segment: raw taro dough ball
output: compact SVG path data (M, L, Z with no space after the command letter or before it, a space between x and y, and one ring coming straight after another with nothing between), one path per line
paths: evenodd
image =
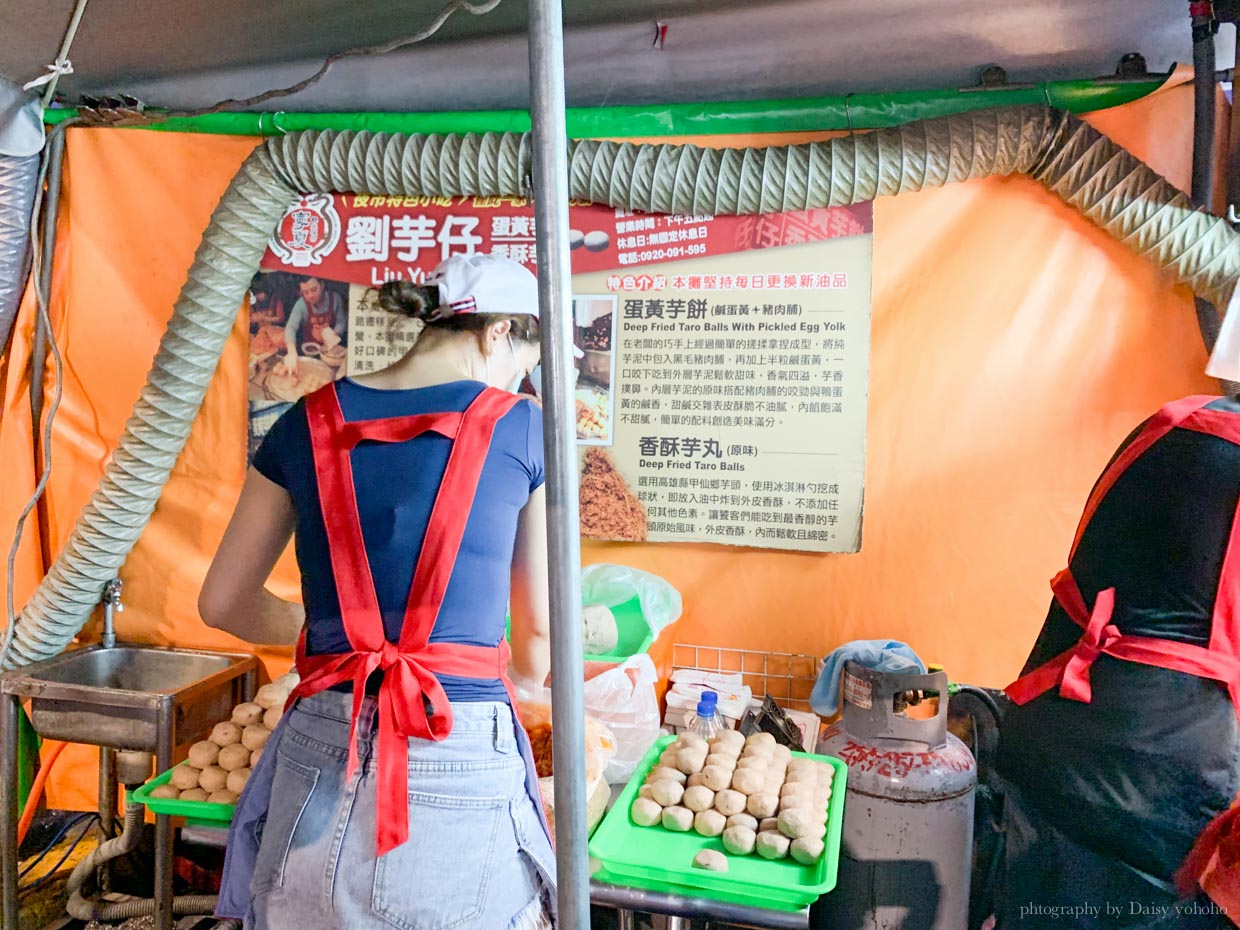
M736 768L737 760L735 757L725 754L716 752L712 752L704 759L704 767L715 766L730 769Z
M648 781L653 782L664 780L671 780L683 785L687 780L687 775L672 767L666 766L659 766L654 769L648 779Z
M264 750L261 748L253 752L250 757L250 767L252 768L257 766Z
M174 769L169 783L181 791L193 789L198 787L201 770L193 765L181 765Z
M778 832L778 819L774 817L769 817L761 820L758 830L758 832Z
M677 749L670 747L660 755L658 765L674 767L678 753Z
M744 746L746 740L743 734L736 730L725 729L720 732L715 739L722 743L730 743L738 747Z
M750 768L759 770L764 776L768 767L768 763L766 759L760 756L753 756L751 755L740 758L736 765L737 770Z
M709 766L702 771L703 784L712 790L719 791L729 787L733 774L731 769L718 766Z
M745 741L746 747L769 747L772 751L777 744L774 736L768 733L763 732L750 735Z
M681 806L673 806L663 809L661 821L664 828L675 832L687 832L692 828L694 817L693 812Z
M220 750L215 764L226 771L232 771L250 766L251 751L241 744L233 744Z
M631 808L631 817L634 823L643 827L653 826L660 823L662 818L663 808L652 800L645 798L637 798Z
M824 844L821 838L801 837L792 842L790 847L792 858L799 863L805 865L812 865L820 859L824 850Z
M778 800L775 795L767 794L756 794L749 797L747 803L747 809L750 814L760 819L773 816L777 813L778 805Z
M289 691L275 684L268 684L259 689L253 701L265 710L284 705L288 699Z
M696 814L694 820L694 830L699 834L706 837L715 837L720 835L726 827L726 818L716 810L704 810Z
M790 761L788 765L788 770L789 780L806 781L815 782L817 779L817 771L812 761L807 759L799 758Z
M698 734L690 733L680 735L677 741L680 749L693 748L708 751L708 742Z
M755 848L759 856L772 860L785 858L788 854L791 840L777 832L763 832L756 837Z
M786 782L781 788L779 792L780 798L784 797L796 795L808 797L813 797L815 792L815 788L812 784L803 782Z
M248 781L252 771L248 767L239 769L229 772L226 782L226 786L227 790L232 792L239 797Z
M737 826L742 826L752 830L756 833L758 830L758 820L747 813L739 813L731 816L727 818L726 826L729 828Z
M782 787L783 783L781 779L771 777L767 776L763 783L762 792L765 793L778 795Z
M209 794L225 789L227 782L228 772L217 766L212 766L202 770L199 777L199 786Z
M156 799L170 799L174 800L178 798L180 794L180 790L171 784L165 784L159 786L151 791L149 797Z
M686 784L686 788L691 788L701 786L705 784L704 775L701 773L696 773L689 776Z
M248 702L237 705L232 714L231 721L242 727L261 722L266 709L253 702Z
M702 750L694 748L682 750L677 754L676 768L687 775L691 775L701 771L705 766L706 753Z
M267 710L262 719L262 725L269 730L274 730L282 718L284 711L284 706L281 704Z
M812 812L816 810L815 806L811 798L793 795L780 800L778 809L780 813L791 810L797 809Z
M756 835L752 829L744 826L733 826L725 830L722 837L723 844L728 853L735 855L748 855L754 851Z
M781 745L776 745L772 751L774 759L782 765L787 766L792 759L792 752L789 747Z
M585 605L582 614L582 624L584 652L589 655L604 655L615 649L618 643L618 628L614 613L606 606L601 604Z
M246 726L242 733L241 742L244 747L251 752L258 749L263 748L271 735L271 731L260 725Z
M727 817L744 812L746 808L746 796L737 791L725 788L717 793L715 799L715 809Z
M236 794L226 789L222 789L211 793L207 798L208 803L230 805L235 805L238 799Z
M181 792L179 796L179 800L189 801L206 802L209 794L200 788L193 788Z
M803 808L794 808L781 812L778 818L779 831L791 839L796 839L808 834L815 823L815 818L812 812Z
M729 867L727 857L715 850L700 850L693 859L693 867L700 869L717 872L727 872Z
M762 774L752 769L738 769L732 779L732 788L737 791L747 796L760 793L764 783L764 778Z
M638 797L649 800L653 800L653 789L651 785L646 784L639 787Z
M242 728L230 721L219 723L213 728L209 737L209 741L222 748L226 746L241 742Z
M209 741L204 741L193 744L188 753L189 764L200 770L208 766L216 764L221 751L219 746Z
M685 790L682 785L669 779L664 779L651 784L652 792L652 799L662 807L669 807L678 805L684 796Z
M714 803L715 793L710 789L704 786L695 786L687 789L683 794L682 805L697 813L711 809Z

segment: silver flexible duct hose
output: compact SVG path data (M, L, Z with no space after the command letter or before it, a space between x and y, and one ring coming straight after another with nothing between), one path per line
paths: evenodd
M28 267L27 256L33 205L39 168L39 154L24 156L0 155L0 353L6 346L25 286Z
M1039 106L972 112L808 145L738 149L580 141L569 143L571 197L607 205L652 212L743 214L844 205L975 178L1026 173L1127 245L1218 306L1227 306L1240 277L1240 237L1222 220L1195 209L1187 198L1138 159L1074 116ZM84 510L70 540L20 616L14 640L0 667L9 669L59 653L85 623L146 524L189 431L247 287L273 229L299 191L343 191L406 196L437 195L522 196L529 192L530 146L526 135L407 136L346 132L304 132L271 139L246 160L215 211L158 352L155 365L99 487Z
M101 844L75 867L67 883L69 896L67 911L70 916L81 921L111 922L155 915L155 900L142 898L103 903L88 899L82 894L86 883L104 863L130 853L138 846L145 821L145 806L135 803L127 809L122 834ZM214 896L182 896L173 899L173 913L185 915L209 915L213 913L218 899Z

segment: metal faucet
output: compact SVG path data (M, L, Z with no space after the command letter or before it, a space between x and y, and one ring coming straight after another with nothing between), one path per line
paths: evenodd
M114 613L122 612L124 608L121 600L122 582L120 578L114 578L106 583L103 596L104 612L104 626L101 643L104 648L113 648L116 644L116 637L114 629Z

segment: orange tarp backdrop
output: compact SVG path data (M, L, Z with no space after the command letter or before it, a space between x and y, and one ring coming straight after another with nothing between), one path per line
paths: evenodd
M1050 576L1062 567L1086 493L1114 449L1131 428L1169 399L1218 390L1202 373L1205 359L1190 297L1032 181L1009 179L984 181L878 201L875 210L872 355L864 543L858 555L808 555L697 545L584 545L584 560L629 563L666 577L684 594L685 615L673 636L679 642L821 655L850 639L887 637L905 640L960 681L1002 686L1018 672L1045 614ZM140 388L213 206L256 140L140 131L70 129L51 314L66 361L64 400L55 424L49 503L53 552L61 547L98 479ZM239 319L193 432L149 527L123 569L126 608L117 625L123 640L241 649L243 644L203 627L195 611L197 591L239 491L245 466L247 330ZM1189 179L1192 90L1185 85L1089 119L1183 188ZM0 502L5 544L34 480L25 366L34 325L30 300L23 309L5 378L0 438L4 474ZM78 747L57 767L49 801L57 807L94 806L93 753ZM40 580L38 532L32 520L18 561L15 594L19 608ZM293 598L299 592L295 566L287 555L271 584L276 593ZM283 671L290 656L268 652L272 671ZM765 138L725 140L734 144L765 144Z

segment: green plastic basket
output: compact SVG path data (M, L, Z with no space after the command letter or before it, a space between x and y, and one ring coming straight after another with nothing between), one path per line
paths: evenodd
M637 792L664 749L676 738L664 737L652 747L594 835L589 847L591 855L602 864L594 878L612 883L656 891L707 898L749 906L787 911L801 910L835 887L837 880L847 776L846 763L833 757L794 753L794 757L805 757L830 764L835 771L831 801L828 809L823 857L816 863L805 867L791 859L772 861L756 856L728 856L729 872L716 873L694 868L691 861L700 850L709 849L725 852L720 838L707 838L694 833L676 833L660 827L639 827L630 820L629 811Z
M175 767L159 775L138 789L129 794L129 800L142 804L154 813L185 818L198 822L221 823L230 823L235 813L235 805L168 799L151 798L150 792L157 788L170 782Z
M591 661L608 661L620 663L635 655L647 652L656 639L655 634L645 620L641 610L640 602L636 597L611 609L617 623L618 633L618 641L615 648L604 654L585 654L584 659ZM511 621L509 617L506 629L506 638L511 639Z

